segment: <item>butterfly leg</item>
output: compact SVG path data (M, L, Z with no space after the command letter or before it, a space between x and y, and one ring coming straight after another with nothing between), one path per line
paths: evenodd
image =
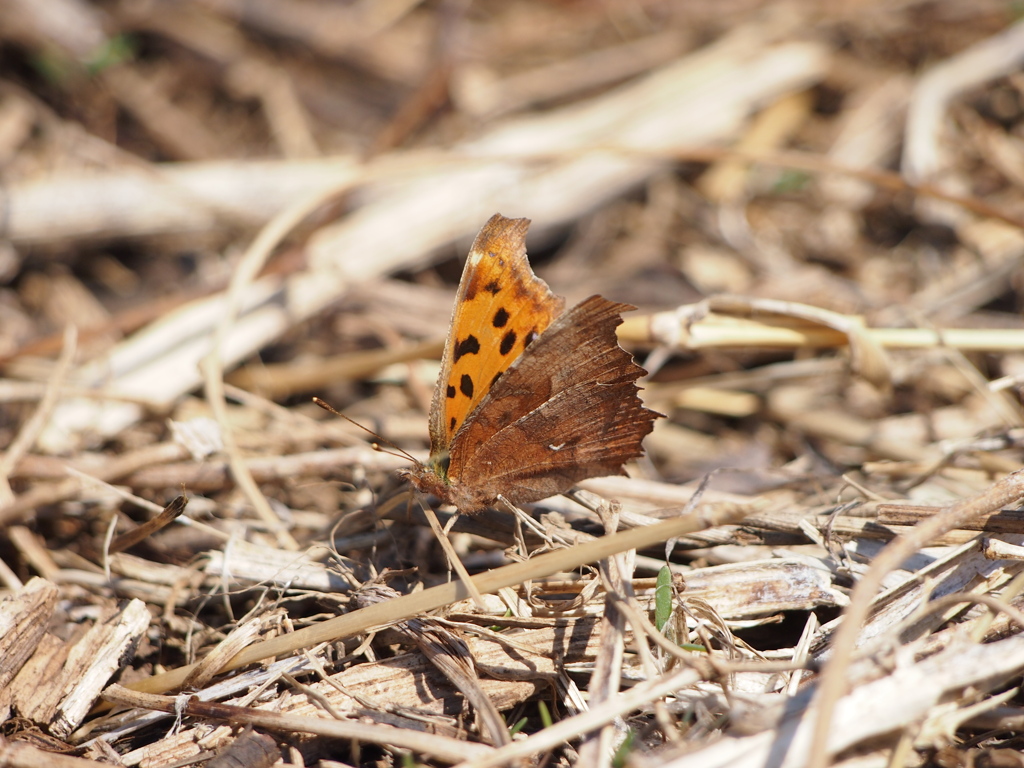
M455 514L451 516L445 524L443 529L443 533L448 536L456 523L461 517L461 513L457 510L456 510Z
M514 534L518 555L524 560L529 557L529 549L527 545L524 527L529 529L536 535L544 539L543 530L533 518L502 495L498 494L497 501L512 513L515 527Z
M498 498L512 514L516 522L524 558L528 552L523 543L521 526L528 528L530 533L542 540L548 549L556 549L570 547L578 543L579 539L570 532L568 536L566 531L558 526L547 524L536 519L511 503L504 497L499 494ZM574 498L568 494L563 494L570 498Z

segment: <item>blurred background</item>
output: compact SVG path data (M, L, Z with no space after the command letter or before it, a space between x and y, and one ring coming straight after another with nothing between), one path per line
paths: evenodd
M794 301L864 318L870 326L1018 328L1021 194L1024 171L1020 123L1024 37L1011 4L992 2L823 3L819 2L364 2L3 0L0 4L0 170L3 180L0 262L0 360L11 389L0 423L0 445L9 442L52 370L69 323L78 329L72 382L121 401L62 403L37 446L58 453L118 443L148 415L169 414L200 387L199 363L218 324L217 302L246 263L221 361L236 385L284 403L306 403L316 393L345 408L370 393L364 381L391 362L432 357L445 331L455 284L471 237L493 212L530 218L533 265L570 302L597 291L654 312L722 293ZM849 379L831 353L797 362L791 350L748 348L661 356L649 403L672 416L651 439L666 477L686 480L718 466L773 467L811 451L843 467L879 457L879 418L926 411L928 423L885 443L881 458L925 455L933 437L963 437L1000 425L1017 404L970 406L973 384L942 355L889 359L887 393ZM433 369L426 365L387 414L414 407L410 423L377 424L394 439L420 444ZM1020 353L973 357L982 378L1016 380ZM809 406L844 414L852 432L837 434L836 420L807 424ZM953 433L935 432L932 414L950 406ZM756 368L763 374L741 381L714 378ZM658 340L633 349L643 358Z
M427 413L462 262L476 232L493 213L532 219L528 246L535 271L572 303L596 292L635 305L619 338L650 372L641 395L660 418L630 476L587 482L600 498L621 500L629 526L689 511L696 480L713 476L702 502L752 512L745 524L694 535L676 549L679 572L759 560L744 590L729 582L709 602L760 653L789 647L838 614L853 579L883 543L952 500L972 496L1024 463L1022 265L1024 243L1024 34L1019 3L987 1L512 0L0 0L0 582L12 592L36 574L61 584L62 597L114 614L125 597L144 601L137 676L193 661L273 588L297 623L319 621L323 601L388 569L407 569L405 589L451 576L429 528L394 499L402 458L372 451L366 433L312 405L315 394L422 460L427 446ZM503 547L519 542L505 513L460 521L459 555L473 571L507 562ZM605 520L569 499L554 499L551 530L598 537ZM182 491L191 497L185 523L122 541ZM294 553L316 545L310 576L291 573ZM883 520L879 499L923 505ZM638 561L638 573L652 575L664 562L664 549ZM954 531L939 544L958 547L977 531ZM831 637L827 628L804 646L820 652ZM111 541L141 548L109 559Z

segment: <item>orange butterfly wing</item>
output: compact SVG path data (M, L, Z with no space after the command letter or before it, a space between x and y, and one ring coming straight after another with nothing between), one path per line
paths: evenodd
M520 355L527 346L563 311L564 300L550 291L547 285L533 274L526 256L525 238L529 219L509 219L496 214L483 227L473 244L462 275L430 413L431 465L446 456L454 436L497 379Z

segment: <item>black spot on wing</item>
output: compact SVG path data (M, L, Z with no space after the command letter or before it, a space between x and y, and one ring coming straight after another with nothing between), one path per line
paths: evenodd
M523 341L523 346L524 348L528 346L537 338L538 334L534 328L526 334Z
M446 393L448 398L454 398L456 395L456 388L452 385L448 385Z
M496 312L492 320L492 325L497 328L500 328L505 326L509 318L509 313L502 307Z
M480 350L480 345L478 340L475 336L471 334L461 341L457 342L454 348L453 362L457 362L463 355L470 354L477 354Z
M485 290L493 295L495 295L500 292L501 289L499 284L495 281L492 280L485 285L484 290Z
M467 398L472 398L474 390L474 386L472 378L467 374L463 374L461 377L459 389Z
M508 355L514 347L517 337L516 333L510 329L503 337L499 348L501 355Z
M449 430L453 432L454 432L457 423L457 419L453 416L450 420L450 426Z

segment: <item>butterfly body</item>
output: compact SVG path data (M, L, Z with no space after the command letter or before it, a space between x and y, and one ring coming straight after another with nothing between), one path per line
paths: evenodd
M462 278L430 411L431 454L426 464L405 472L416 487L469 514L492 505L499 495L518 505L553 496L590 477L621 473L624 462L642 455L641 442L658 415L642 406L635 382L644 372L618 344L615 333L622 312L633 308L594 295L563 313L564 301L530 270L525 249L526 219L509 219L496 215L488 221L473 244Z

